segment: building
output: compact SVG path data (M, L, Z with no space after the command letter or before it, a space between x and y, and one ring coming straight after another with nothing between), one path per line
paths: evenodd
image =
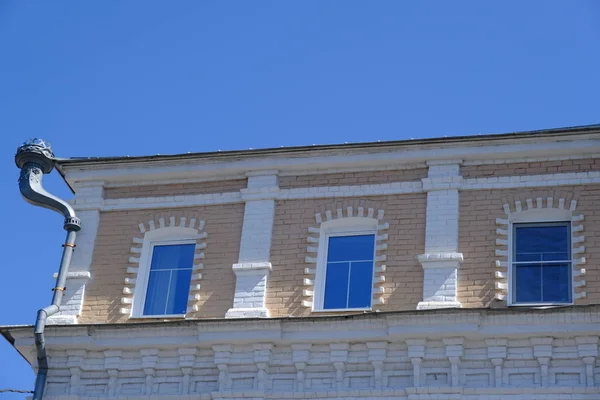
M600 399L600 125L510 134L158 156L58 160L56 166L75 193L73 205L82 224L68 276L62 310L45 330L50 366L44 399L70 400L90 398L157 399ZM4 337L34 366L36 357L31 326L0 328Z

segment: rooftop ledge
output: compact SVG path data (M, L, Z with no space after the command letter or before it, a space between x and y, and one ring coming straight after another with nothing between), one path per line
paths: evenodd
M139 185L145 182L168 182L179 179L187 180L245 179L248 173L260 173L266 171L277 171L281 175L312 172L319 173L336 170L355 170L412 167L425 167L427 163L453 160L457 161L501 160L543 157L572 157L579 158L597 155L600 147L600 125L564 128L516 133L486 135L461 136L408 140L288 147L191 153L167 155L63 158L56 161L57 170L73 190L76 183L92 182L105 185L120 184L132 184Z
M524 308L492 309L443 309L412 311L374 312L352 315L315 316L295 318L271 318L217 319L139 322L108 324L55 325L47 327L47 345L62 348L101 348L118 341L119 345L137 347L155 343L158 336L163 346L206 345L222 343L274 342L278 343L359 340L393 340L418 337L437 338L456 336L471 337L530 337L535 335L568 336L600 331L600 305L568 306L542 309ZM0 333L15 347L28 347L33 345L32 325L0 327Z
M494 134L482 134L464 135L384 141L335 144L327 144L265 148L241 150L234 150L203 152L192 152L177 154L161 154L142 156L85 157L75 157L57 160L58 165L81 164L92 164L96 162L128 162L158 160L212 157L243 156L298 152L330 150L345 150L375 148L382 148L427 145L435 145L461 143L459 144L495 141L508 141L531 140L536 141L544 139L558 140L560 136L580 136L582 140L600 132L600 124L578 126Z

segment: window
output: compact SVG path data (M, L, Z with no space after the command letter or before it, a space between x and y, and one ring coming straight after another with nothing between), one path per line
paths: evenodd
M186 313L195 249L195 243L172 243L168 244L156 244L152 246L151 259L143 311L143 315L178 315Z
M128 264L137 264L137 267L128 267L121 304L132 306L120 308L119 312L134 318L154 318L163 316L174 317L184 317L190 305L194 310L197 306L189 301L198 299L200 286L197 282L202 276L198 272L202 267L203 252L197 253L197 250L206 249L206 243L201 240L206 238L206 233L202 232L205 221L199 221L199 228L194 227L199 219L182 217L177 221L176 217L160 217L156 225L152 220L147 226L140 223L140 232L144 234L142 239L134 237Z
M567 304L572 302L571 269L571 241L570 222L552 222L548 223L513 223L512 264L512 303L517 305L536 304Z
M337 208L335 214L331 211L326 211L327 221L321 221L320 214L316 214L316 220L320 225L318 231L313 228L309 229L310 234L318 234L318 238L310 235L307 240L310 244L318 242L318 246L310 245L306 248L309 255L305 259L308 264L316 264L316 268L306 268L304 272L312 278L304 278L304 286L312 286L314 290L307 289L303 290L303 296L312 297L312 301L302 300L303 306L310 307L313 312L331 311L370 310L375 304L385 304L382 296L385 292L384 288L375 286L385 282L385 267L387 243L388 235L379 231L388 229L389 225L382 221L384 211L379 209L374 219L375 210L371 208L358 207L357 216L353 216L353 207ZM344 211L349 215L344 217Z
M371 306L372 293L375 234L363 235L329 236L327 246L326 270L323 309L344 309L367 308Z

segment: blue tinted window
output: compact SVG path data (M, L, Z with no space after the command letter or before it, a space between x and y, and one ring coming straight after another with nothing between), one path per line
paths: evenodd
M366 308L371 306L373 270L374 245L375 241L374 235L359 235L355 236L344 236L330 237L328 243L324 304L324 309Z
M537 225L521 224L515 225L516 240L513 260L518 262L521 261L564 261L569 259L569 251L570 243L569 226L566 224L541 224Z
M515 303L566 303L571 302L570 223L548 223L546 224L514 224L513 274L514 280L513 287L514 291L513 298Z
M181 245L166 245L154 246L144 307L144 315L160 315L185 314L187 305L193 262L195 248L195 244L183 244Z
M364 260L373 260L374 247L374 235L362 235L358 236L346 236L330 237L328 245L327 262L345 261Z

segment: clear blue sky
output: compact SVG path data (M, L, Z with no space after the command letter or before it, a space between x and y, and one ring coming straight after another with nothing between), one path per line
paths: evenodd
M60 215L28 205L20 199L16 183L18 172L13 163L14 149L27 137L39 136L51 141L58 156L134 155L364 141L505 132L598 123L600 83L600 2L590 1L436 1L108 1L0 1L0 176L3 190L1 217L4 226L0 243L3 252L0 324L32 324L37 309L49 303L63 238ZM0 387L32 388L33 376L29 366L2 340L0 344ZM62 196L69 194L56 174L46 181L49 189ZM0 400L20 399L24 396L0 394Z

